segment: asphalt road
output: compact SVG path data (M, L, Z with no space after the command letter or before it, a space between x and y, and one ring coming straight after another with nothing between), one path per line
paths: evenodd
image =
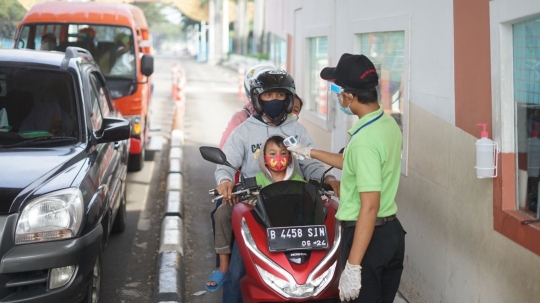
M223 131L234 112L242 108L243 103L237 99L238 79L237 73L224 67L201 64L190 60L183 60L182 65L186 72L187 77L186 90L186 108L184 128L185 137L184 154L184 194L185 254L184 261L185 267L186 287L185 302L221 302L221 290L213 293L207 292L199 296L193 295L200 291L205 291L205 284L215 266L215 258L212 228L209 216L215 205L211 203L208 194L208 190L216 186L214 177L215 165L203 160L198 150L199 146L218 146Z
M152 156L147 153L148 158L140 172L128 173L127 196L127 207L126 230L120 234L112 234L108 244L103 253L101 292L101 303L143 303L151 302L155 277L160 227L164 205L167 170L168 172L167 149L162 152L157 152ZM170 137L172 123L174 103L171 99L171 68L174 63L179 63L179 58L171 56L157 56L155 58L155 65L153 77L154 89L150 116L152 129L159 126L161 130L151 131L151 136L163 136L166 140ZM169 143L164 139L164 148Z

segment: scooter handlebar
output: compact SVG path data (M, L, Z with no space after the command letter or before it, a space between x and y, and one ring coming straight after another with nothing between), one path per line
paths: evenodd
M252 188L243 189L239 189L236 185L233 190L237 190L235 191L230 194L235 195L252 194L252 192L254 192L259 191L257 190L261 188L258 186L256 186ZM208 191L210 196L214 196L216 197L210 201L213 203L214 203L218 200L223 198L223 195L219 195L219 194L216 189L212 189Z

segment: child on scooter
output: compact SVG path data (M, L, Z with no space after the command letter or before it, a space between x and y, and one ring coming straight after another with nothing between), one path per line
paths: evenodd
M264 187L275 182L287 180L294 180L305 181L299 174L295 172L294 159L283 143L284 139L283 136L275 135L270 137L263 145L263 157L259 157L259 164L261 171L256 176L257 184Z
M296 160L287 149L283 143L284 137L277 135L273 135L266 140L262 146L262 151L254 154L258 159L261 170L256 176L257 185L264 187L275 182L290 180L305 181L300 174L296 173ZM224 202L217 210L214 216L216 222L215 245L216 252L219 256L220 260L220 265L211 275L206 286L207 291L217 291L222 285L225 273L228 271L233 233L231 219L231 210L234 206Z

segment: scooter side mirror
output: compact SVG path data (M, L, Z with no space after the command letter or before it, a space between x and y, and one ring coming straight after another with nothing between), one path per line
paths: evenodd
M216 164L223 165L230 167L234 169L236 169L227 161L226 156L219 148L206 146L202 146L199 150L203 158L208 161Z

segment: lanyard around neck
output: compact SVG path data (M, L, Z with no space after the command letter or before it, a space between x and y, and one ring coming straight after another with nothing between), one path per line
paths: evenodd
M383 116L384 112L383 111L380 115L374 118L363 125L358 129L351 135L351 138L355 135L362 129L367 126L373 123L379 119Z

